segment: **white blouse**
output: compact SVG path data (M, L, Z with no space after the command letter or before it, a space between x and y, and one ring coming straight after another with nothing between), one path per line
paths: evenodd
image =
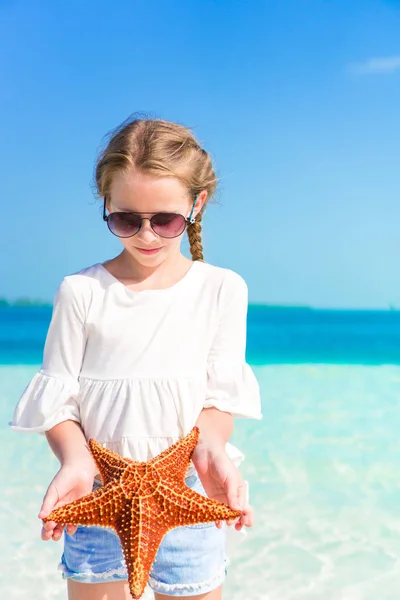
M188 433L195 424L203 407L215 407L236 417L261 418L259 387L253 372L245 360L247 300L247 285L241 277L232 271L196 261L178 283L166 289L133 291L113 276L99 263L64 278L55 294L53 312L45 344L43 363L24 391L15 409L11 428L17 431L41 433L70 418L80 423L87 439L91 437L121 455L139 461L147 461ZM244 455L230 443L225 449L237 465Z

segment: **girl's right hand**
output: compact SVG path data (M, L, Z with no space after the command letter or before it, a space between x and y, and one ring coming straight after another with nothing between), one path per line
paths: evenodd
M73 465L63 465L55 476L48 488L43 501L38 517L43 520L46 517L55 509L82 497L92 492L93 483L95 474L91 468L85 469L80 462ZM65 526L57 524L54 521L44 522L41 533L41 539L47 541L51 539L58 541L61 537L64 527ZM77 525L67 525L67 533L72 534L76 533Z

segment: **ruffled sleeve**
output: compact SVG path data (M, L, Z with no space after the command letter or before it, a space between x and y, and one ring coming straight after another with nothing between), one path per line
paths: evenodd
M14 411L13 419L10 426L13 430L32 433L36 432L43 433L62 421L69 420L80 421L79 408L77 402L77 397L79 390L79 376L86 344L86 335L83 303L66 277L58 287L54 299L52 318L48 331L45 344L43 362L40 369L26 387Z
M221 305L218 327L208 356L206 397L203 408L215 407L222 411L231 413L235 417L242 417L258 419L262 418L259 386L254 373L245 360L246 346L246 323L248 304L248 292L247 285L243 279L235 273L231 272L231 278L223 293L221 293Z

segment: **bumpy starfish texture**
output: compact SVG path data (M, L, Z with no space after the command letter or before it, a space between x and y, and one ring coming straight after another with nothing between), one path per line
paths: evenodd
M160 544L165 534L174 527L238 518L242 512L231 509L222 503L208 498L197 493L186 485L185 478L193 451L198 441L199 429L195 426L188 435L148 462L139 462L124 458L97 443L93 438L88 441L89 448L97 464L102 478L103 486L80 499L56 509L44 520L53 521L60 524L93 525L113 528L119 536L127 568L130 593L134 599L139 599L143 593Z

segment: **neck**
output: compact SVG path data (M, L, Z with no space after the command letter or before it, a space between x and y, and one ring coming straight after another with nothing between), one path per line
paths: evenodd
M155 266L147 266L139 263L129 254L124 250L116 259L122 273L127 279L140 283L149 280L160 282L168 285L181 277L190 267L192 261L188 259L179 251L170 256L160 264Z

